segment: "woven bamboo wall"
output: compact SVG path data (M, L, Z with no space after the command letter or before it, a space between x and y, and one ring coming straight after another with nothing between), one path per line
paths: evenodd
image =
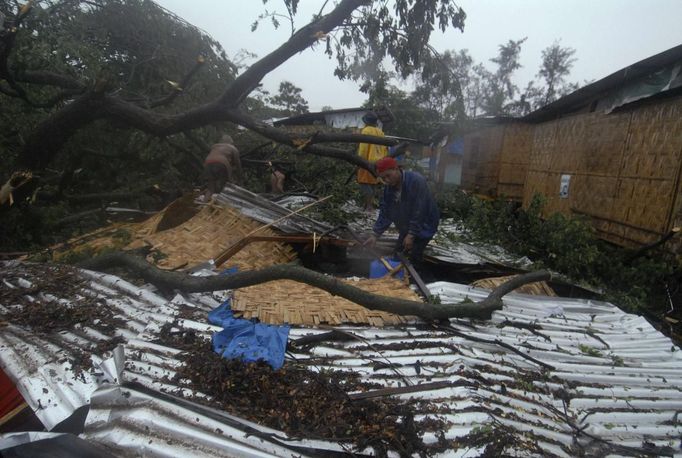
M602 238L624 246L635 246L655 241L668 231L675 218L682 223L682 209L679 200L679 177L682 152L682 97L672 99L606 115L602 113L581 114L536 126L524 194L524 207L536 192L547 197L546 213L582 214L590 217ZM559 198L561 174L571 175L568 199Z
M499 161L504 135L504 126L495 126L475 131L464 136L464 148L461 185L464 189L494 197L497 193L500 161Z
M524 189L533 137L533 126L529 124L516 123L505 126L502 146L500 156L499 176L498 180L497 195L502 196L519 201L523 201Z
M493 197L502 196L521 201L523 197L523 190L528 166L532 140L532 132L533 126L527 124L513 123L486 128L466 135L464 139L464 153L462 169L462 188Z

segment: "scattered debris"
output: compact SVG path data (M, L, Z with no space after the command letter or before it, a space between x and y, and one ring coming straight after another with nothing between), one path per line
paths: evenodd
M95 329L106 335L112 335L113 331L122 324L122 320L116 317L110 308L95 296L85 294L88 281L79 275L74 267L53 264L41 265L26 263L18 263L11 268L2 270L3 279L0 285L0 303L7 304L6 311L0 313L1 318L16 325L27 326L39 333L51 333L74 328L78 325Z
M424 433L442 431L448 424L443 420L415 421L415 401L407 401L389 397L367 399L350 397L349 392L364 392L382 387L362 380L359 374L323 370L315 372L294 364L289 364L275 372L265 363L246 364L236 360L225 360L211 350L210 343L191 332L165 333L165 344L188 350L182 356L184 366L178 370L173 383L187 384L187 388L210 395L210 401L199 397L194 400L214 407L218 406L228 412L269 427L284 431L290 436L325 439L353 445L356 451L361 452L368 447L373 448L377 456L387 456L390 451L398 452L401 456L429 455L447 450L450 445L442 436L436 444L425 444L422 439Z

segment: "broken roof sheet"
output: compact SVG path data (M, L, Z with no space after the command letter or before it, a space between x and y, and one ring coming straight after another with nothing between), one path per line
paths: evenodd
M680 70L680 63L682 59L682 44L669 49L632 64L601 79L580 88L524 116L523 120L533 122L540 122L573 112L587 105L598 98L602 98L611 91L621 87L631 85L639 80L651 84L652 80L646 81L647 77L650 79L658 73L667 70L671 72L663 85L659 87L655 84L648 90L641 91L648 96L678 87L682 82ZM620 101L627 103L624 99Z
M291 215L292 210L278 204L238 186L227 183L221 193L214 195L216 203L226 205L237 209L243 214L255 220L265 224L269 224L285 233L324 233L331 230L332 226L318 221L299 213Z
M464 233L462 226L453 219L445 219L439 225L438 231L433 240L427 247L426 253L441 261L457 264L491 264L515 268L528 268L532 262L525 257L515 257L500 246L484 243L476 244L459 240Z
M603 302L510 294L504 298L504 307L487 322L451 321L449 325L411 325L395 328L339 327L353 339L292 348L287 364L299 364L317 372L328 369L355 374L376 385L374 390L348 393L351 399L382 397L425 401L414 406L414 421L440 417L448 422L443 432L425 432L423 441L435 443L444 438L449 444L448 456L475 456L485 452L544 456L672 454L680 450L681 427L676 419L682 407L682 355L680 349L643 319ZM122 453L183 456L265 456L325 455L350 452L350 444L311 438L297 438L171 394L193 392L173 377L181 367L180 350L158 342L164 323L208 335L217 328L202 321L207 311L221 302L224 293L178 296L171 301L110 275L83 272L79 296L47 298L79 305L83 298L94 298L120 318L110 333L126 341L111 354L98 352L111 337L93 325L78 325L62 332L44 334L12 323L0 328L0 363L45 425L50 429L80 406L91 403L83 437ZM31 289L38 275L51 275L44 265L2 264L1 312L17 307L16 302L5 302L19 290L36 300L46 293ZM429 287L444 302L483 298L487 291L441 281ZM292 328L290 340L324 332L318 329ZM84 352L91 353L92 367L84 365ZM10 268L14 279L7 281Z

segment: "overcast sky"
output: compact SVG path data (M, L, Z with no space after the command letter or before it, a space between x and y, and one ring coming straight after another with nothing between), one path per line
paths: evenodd
M522 47L521 62L523 66L516 74L517 84L523 86L536 75L541 61L541 51L558 39L562 46L574 48L576 60L569 80L581 83L597 80L633 63L682 43L682 0L461 0L457 3L468 14L463 32L451 30L444 34L433 34L431 43L438 51L468 49L474 60L492 68L489 59L497 55L498 45L513 39L528 38ZM266 8L283 10L280 0L271 0L264 6L261 0L156 0L159 4L203 30L220 42L231 58L244 49L263 57L288 38L290 30L284 22L277 31L268 23L262 23L256 32L251 32L250 25ZM323 107L344 108L360 106L366 98L351 81L342 82L333 76L334 61L330 61L321 46L295 56L263 80L264 88L275 93L281 80L287 80L302 88L302 96L308 100L311 111L318 111ZM301 0L297 17L300 28L325 1L319 0Z

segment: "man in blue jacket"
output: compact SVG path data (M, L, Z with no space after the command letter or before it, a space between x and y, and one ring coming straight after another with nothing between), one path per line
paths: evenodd
M405 171L399 168L396 160L391 157L385 157L375 163L376 172L385 185L380 205L380 210L378 218L373 228L373 234L365 241L365 245L373 246L379 236L394 223L399 232L399 237L396 250L408 253L411 261L418 266L421 262L424 250L426 246L436 233L439 221L439 211L425 179L421 174L411 171Z

